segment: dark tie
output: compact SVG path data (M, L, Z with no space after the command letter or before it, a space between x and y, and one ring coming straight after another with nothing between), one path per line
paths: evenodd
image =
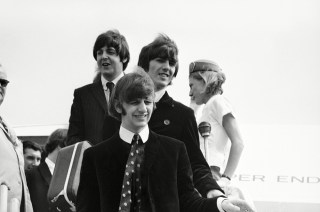
M114 87L114 83L112 82L107 82L106 85L107 89L108 87L109 93L109 98L111 95L112 91Z
M141 203L141 166L143 153L144 149L143 150L143 145L139 144L139 140L142 144L142 142L140 138L139 135L135 134L132 141L131 151L130 151L126 166L122 187L121 198L119 208L119 212L130 212L132 207L134 211L139 211Z

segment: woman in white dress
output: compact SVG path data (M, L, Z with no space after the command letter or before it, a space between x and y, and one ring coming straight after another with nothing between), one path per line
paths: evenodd
M240 132L231 104L223 95L222 85L225 81L226 77L217 63L207 60L198 60L191 63L189 67L189 81L191 101L199 105L204 104L202 111L197 119L198 123L205 122L209 123L211 126L211 131L209 135L206 139L207 145L207 161L210 166L213 176L218 182L221 187L228 185L234 174L239 162L244 146ZM204 139L200 136L200 142L201 148L204 152Z

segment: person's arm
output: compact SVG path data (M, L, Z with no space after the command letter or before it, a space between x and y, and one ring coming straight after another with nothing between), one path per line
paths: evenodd
M80 180L77 195L76 202L76 206L77 212L85 212L100 211L100 207L99 188L97 180L96 172L95 171L95 167L92 156L93 156L93 152L91 152L89 147L84 153L83 158L80 175Z
M213 178L209 166L204 157L201 151L199 143L199 135L197 129L197 124L192 110L186 117L185 125L183 127L183 134L181 139L185 144L190 161L193 173L193 180L195 187L200 193L203 197L207 197L211 198L216 196L223 195L223 191L222 190L217 183Z
M231 145L230 152L226 168L223 174L231 178L234 174L239 162L242 152L244 148L244 144L242 139L238 125L235 118L234 117L230 112L223 117L223 126L231 142Z
M84 125L82 107L81 100L79 92L80 91L76 89L74 92L74 96L73 103L71 107L71 111L69 120L69 124L67 140L67 145L71 145L81 141L84 140L84 134L83 136L84 130Z
M177 171L178 190L181 207L181 211L192 212L196 211L203 212L236 212L240 211L240 208L228 199L223 195L216 196L209 199L199 196L195 190L192 183L192 173L191 168L189 162L188 155L185 148L185 145L182 145L179 152Z

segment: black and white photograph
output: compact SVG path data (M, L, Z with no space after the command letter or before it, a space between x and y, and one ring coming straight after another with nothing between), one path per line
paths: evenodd
M108 211L144 212L148 211L233 212L284 212L320 212L320 108L320 1L312 0L224 0L161 0L114 1L106 0L0 0L0 212Z

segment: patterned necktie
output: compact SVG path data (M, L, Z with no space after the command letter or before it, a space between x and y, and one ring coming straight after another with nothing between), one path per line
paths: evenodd
M4 122L3 121L1 116L0 118L0 122L8 134L8 128Z
M135 134L132 141L131 151L130 151L126 166L122 187L121 198L119 208L119 212L130 212L131 208L131 204L133 207L133 211L139 211L141 203L141 171L140 169L142 161L143 149L143 145L139 145L139 140L142 144L142 142L139 135Z
M8 127L3 120L1 116L0 117L0 125L1 123L4 129L4 131L9 140L11 141L14 146L17 146L18 145L16 139L17 141L17 138L14 132L10 130L9 129Z
M110 98L112 91L114 87L114 83L112 82L107 82L106 85L107 89L108 87L109 93L109 98Z

